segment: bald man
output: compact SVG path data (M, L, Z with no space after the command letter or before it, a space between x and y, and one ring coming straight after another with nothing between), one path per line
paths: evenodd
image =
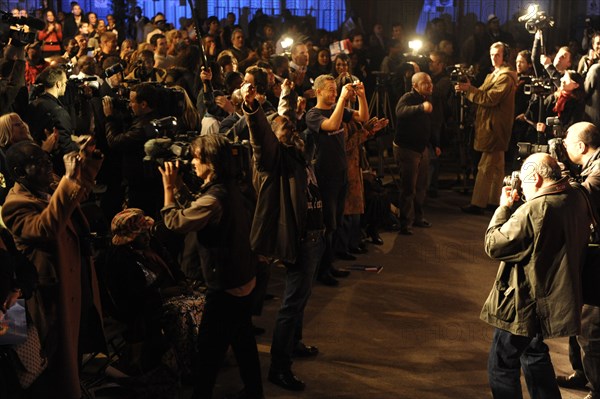
M515 194L510 187L504 187L500 199L500 205L496 210L488 227L485 238L485 249L490 258L501 261L495 282L481 312L480 318L495 328L488 361L489 382L494 398L522 398L519 370L523 369L531 396L541 398L561 398L549 353L544 339L569 336L579 333L581 320L582 295L581 288L581 266L589 235L590 217L585 210L587 205L583 191L571 186L567 177L562 178L558 162L546 154L538 153L527 158L521 167L522 195L526 202L515 209Z
M432 115L433 107L431 101L433 86L431 78L427 73L419 72L412 76L412 90L401 97L396 106L397 127L393 144L394 157L399 167L402 178L402 184L400 198L400 217L401 225L400 234L411 235L413 226L420 227L431 227L431 223L425 219L423 207L428 182L429 158L428 147L431 143L438 157L441 152L436 137L432 133Z
M568 376L558 376L558 383L562 386L584 388L589 380L591 391L586 399L600 398L600 294L592 298L587 297L582 310L582 317L581 334L576 337L583 351L583 376L574 365L575 372ZM583 180L582 184L590 194L591 201L596 210L600 212L600 132L597 126L588 122L580 122L570 126L567 131L567 135L563 142L570 160L574 163L582 166L581 176ZM584 284L591 281L591 289L585 291L597 292L598 274L594 275L588 275ZM579 349L570 345L569 359L572 359Z

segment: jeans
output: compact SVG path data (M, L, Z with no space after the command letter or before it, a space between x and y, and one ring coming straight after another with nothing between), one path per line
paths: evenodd
M326 246L322 261L318 271L319 275L327 274L331 269L335 256L334 250L335 246L336 232L342 222L346 196L348 185L347 170L341 171L336 174L324 174L317 170L316 173L323 206L323 213L324 223L326 227Z
M518 336L504 330L496 329L493 338L488 360L488 373L490 386L494 399L522 399L522 393L520 381L520 371L522 367L531 399L560 399L561 395L556 380L553 366L550 357L548 348L539 334L535 337Z
M224 291L208 291L206 295L206 301L198 338L198 351L195 357L195 387L192 399L212 399L212 393L220 367L230 345L236 358L246 394L250 397L260 397L263 391L258 353L251 320L252 294L242 297L233 296Z
M324 237L320 236L312 240L305 240L301 243L301 247L296 264L286 266L286 284L282 304L277 316L271 348L271 369L275 371L286 371L290 370L292 362L291 358L294 347L302 340L302 334L304 310L311 294L312 284L316 269L322 257L325 247Z
M583 352L583 366L585 374L592 388L593 397L600 397L600 306L584 305L582 311L582 330L581 335L577 336L580 345Z

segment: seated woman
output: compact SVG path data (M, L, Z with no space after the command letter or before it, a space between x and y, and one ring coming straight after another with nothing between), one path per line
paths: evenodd
M204 301L203 297L194 295L178 265L170 257L166 251L157 241L152 239L150 231L154 223L153 219L144 215L141 209L129 208L115 215L112 221L111 228L113 234L111 250L107 254L105 265L106 284L114 307L112 316L127 324L126 339L130 345L130 357L128 366L131 371L144 371L157 364L167 348L161 334L162 329L168 342L174 346L179 365L184 374L190 372L191 357L202 313Z

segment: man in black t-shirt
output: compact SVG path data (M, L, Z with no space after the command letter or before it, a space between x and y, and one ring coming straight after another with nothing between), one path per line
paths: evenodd
M314 136L316 150L314 164L317 178L321 192L323 204L323 213L326 229L326 250L316 278L325 285L334 286L339 283L334 277L346 277L349 273L345 271L340 271L332 267L333 256L333 240L334 234L343 215L345 199L348 183L343 123L353 120L364 123L369 119L368 108L364 87L362 83L344 85L338 100L337 98L337 87L334 77L330 75L321 75L314 81L314 88L317 99L317 105L306 114L306 123L310 133ZM356 92L359 106L358 111L343 108L352 91Z

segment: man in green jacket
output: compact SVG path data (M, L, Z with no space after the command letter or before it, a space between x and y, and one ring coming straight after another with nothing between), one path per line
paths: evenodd
M483 84L478 88L471 86L470 81L456 83L455 90L464 93L466 98L473 103L478 105L475 122L475 129L474 150L482 152L472 196L471 204L461 208L464 212L474 214L483 214L485 208L489 205L496 205L500 194L504 173L504 156L509 144L514 116L515 98L517 83L517 75L505 61L508 56L508 48L506 44L501 42L496 42L490 46L490 56L494 69L493 73L488 74Z
M557 161L546 154L538 153L527 158L521 169L522 195L527 201L515 210L515 191L506 186L500 198L500 206L496 209L485 235L485 251L491 258L501 261L495 282L481 312L481 319L496 328L494 334L488 362L488 372L493 398L521 398L520 369L524 371L531 398L561 398L547 346L543 339L570 336L580 332L582 300L581 280L582 256L586 248L589 235L590 218L586 211L586 201L584 192L571 186L566 178L561 178L561 171Z

